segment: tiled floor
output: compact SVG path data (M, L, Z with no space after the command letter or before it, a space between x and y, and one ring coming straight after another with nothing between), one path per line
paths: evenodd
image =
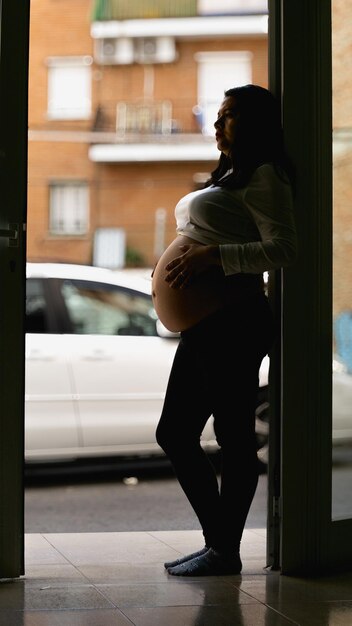
M164 561L199 548L202 544L200 531L174 531L65 534L31 534L26 536L26 576L13 581L0 581L0 626L259 626L286 626L294 624L302 626L352 626L352 575L312 580L290 578L265 569L265 529L245 530L242 549L243 571L241 576L190 578L171 577L163 568Z

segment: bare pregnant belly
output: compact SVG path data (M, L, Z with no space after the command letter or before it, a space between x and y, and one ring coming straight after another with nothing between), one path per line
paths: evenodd
M215 268L204 274L182 289L171 288L165 280L167 273L165 269L168 262L181 254L180 246L187 243L196 244L195 240L179 235L168 247L160 258L154 271L152 283L152 294L154 307L160 320L170 331L177 332L191 327L223 306L223 298L222 298L224 279L222 268Z

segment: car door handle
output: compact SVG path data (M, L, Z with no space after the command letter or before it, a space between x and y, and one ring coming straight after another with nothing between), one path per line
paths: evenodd
M31 350L26 357L27 360L49 361L53 361L54 359L54 355L50 355L50 354L42 352L39 350Z
M102 361L113 360L113 356L112 354L99 349L97 349L89 353L82 355L82 359L92 361Z

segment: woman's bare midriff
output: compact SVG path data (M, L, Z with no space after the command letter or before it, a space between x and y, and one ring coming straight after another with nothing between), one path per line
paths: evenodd
M203 245L186 236L178 235L165 251L159 260L154 270L152 282L152 294L154 307L160 320L170 331L177 332L188 329L223 306L224 275L221 267L216 267L206 272L182 289L170 287L165 280L167 273L165 269L167 263L183 253L179 247L184 244L192 244Z

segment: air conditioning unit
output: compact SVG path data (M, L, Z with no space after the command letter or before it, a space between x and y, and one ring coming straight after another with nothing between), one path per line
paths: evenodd
M126 64L132 64L134 61L134 49L133 40L130 38L104 38L95 40L95 58L97 63L105 65Z
M153 37L139 38L135 40L135 61L142 64L167 63L173 62L176 58L176 47L174 38L166 36L160 37Z

